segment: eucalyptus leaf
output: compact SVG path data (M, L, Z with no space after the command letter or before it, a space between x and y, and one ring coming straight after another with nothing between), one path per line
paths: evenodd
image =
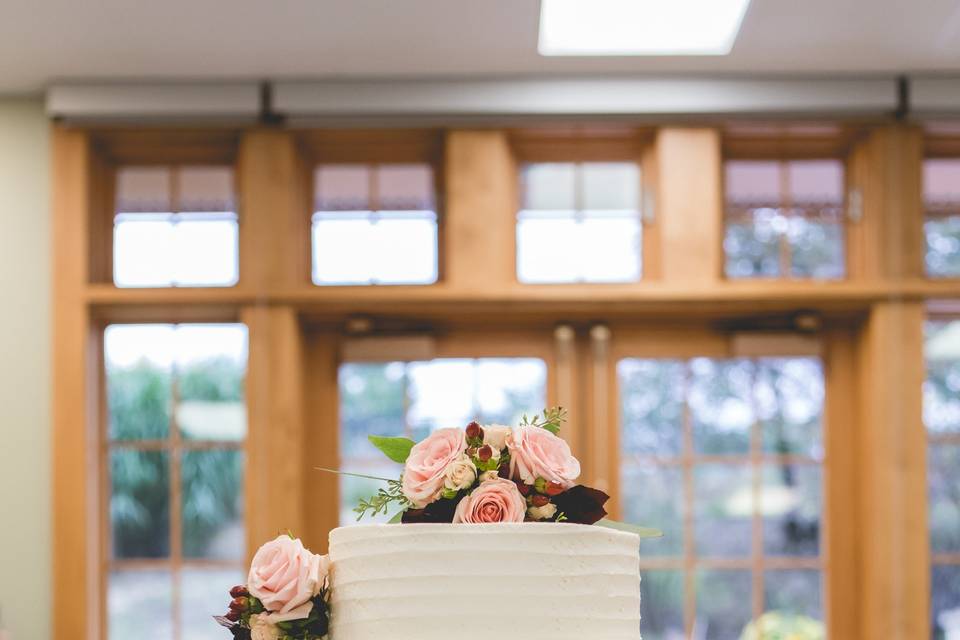
M389 437L370 435L368 437L369 441L388 457L392 461L403 464L409 455L411 450L416 443L408 438L400 437Z
M663 537L663 532L657 529L644 527L639 526L607 519L602 519L595 523L596 525L618 530L633 533L644 539Z

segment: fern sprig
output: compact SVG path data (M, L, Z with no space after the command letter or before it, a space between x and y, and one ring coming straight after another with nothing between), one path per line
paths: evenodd
M387 488L380 488L375 496L365 499L361 499L353 511L358 514L357 521L359 521L369 512L371 517L386 513L391 504L397 504L402 511L412 506L402 491L402 484L400 480L387 480Z
M543 428L556 435L559 431L561 427L567 420L567 410L560 406L544 409L542 413L538 414L531 418L524 414L521 419L520 424L521 427L536 427Z

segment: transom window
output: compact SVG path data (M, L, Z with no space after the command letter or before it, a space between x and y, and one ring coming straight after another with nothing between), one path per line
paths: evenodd
M733 160L725 162L725 206L726 228L724 243L727 278L783 277L837 279L845 276L844 189L844 169L842 161L825 159L776 161Z
M348 363L341 365L339 373L340 403L340 469L387 478L399 477L400 466L390 462L368 442L367 435L405 436L418 441L437 428L462 427L474 419L484 423L516 424L523 413L534 414L546 406L546 365L543 360L532 358L480 358L476 359L437 359L428 361L377 363ZM359 500L375 493L382 483L346 476L340 476L341 525L355 524L357 516L352 510ZM393 514L378 518L384 522Z
M428 284L438 280L438 221L433 170L428 164L327 164L317 167L315 175L315 209L312 226L313 248L313 283L321 285Z
M243 392L247 355L246 328L242 325L111 325L105 330L104 341L109 415L104 440L107 474L106 515L110 533L107 548L106 604L108 635L112 640L135 638L166 640L220 638L220 630L209 617L222 608L224 588L241 583L244 575L245 533L243 510L243 444L246 434L246 415Z
M664 530L665 538L645 545L641 553L643 614L640 631L647 640L759 638L794 625L822 632L822 561L821 556L823 371L819 360L811 358L711 359L674 360L630 358L618 362L621 429L621 490L625 520L640 523L655 523ZM741 637L748 625L764 633Z
M113 249L113 282L120 287L231 286L238 282L238 232L233 169L221 166L145 167L126 166L117 170Z
M641 191L640 166L633 162L586 162L582 163L532 163L523 165L521 172L521 206L517 222L517 273L519 281L525 283L619 282L638 281L642 275L641 244L642 233L640 195Z
M960 159L929 159L924 162L924 192L926 251L926 267L928 275L935 277L960 277Z
M927 378L924 388L924 420L928 435L928 491L930 544L933 565L931 572L931 637L937 640L948 640L960 632L960 320L930 322L927 326L925 347L927 367Z

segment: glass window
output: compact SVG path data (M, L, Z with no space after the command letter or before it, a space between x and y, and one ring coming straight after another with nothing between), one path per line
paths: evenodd
M787 277L826 279L837 279L845 276L844 183L844 168L842 162L834 160L743 161L725 162L725 206L726 228L724 243L727 278Z
M925 348L927 367L927 377L924 388L924 418L928 435L928 512L931 552L933 565L931 573L931 621L932 637L936 640L948 640L960 633L960 320L931 322L927 325Z
M960 277L960 159L933 159L924 161L924 194L926 249L926 267L928 275L932 277Z
M230 286L238 282L238 229L232 169L228 167L122 167L117 172L113 251L114 283L120 287Z
M645 544L641 556L644 613L640 626L644 639L675 640L686 638L792 637L789 630L804 626L823 634L821 548L823 371L819 359L794 357L747 359L622 359L618 364L621 436L621 487L625 520L656 525L666 533L663 539ZM762 628L762 635L742 635L747 628Z
M317 168L315 176L315 209L312 226L313 248L313 282L319 285L427 284L436 282L438 277L438 225L433 169L427 164L327 164Z
M368 442L367 435L406 436L418 442L436 428L462 427L474 420L484 423L516 424L523 413L534 414L546 407L546 365L542 360L531 358L480 358L476 359L437 359L429 361L376 363L348 363L341 365L339 373L340 405L340 468L346 471L390 478L399 477L400 466L389 461ZM341 525L356 523L356 515L352 510L360 499L375 494L381 483L347 476L340 476ZM393 514L380 517L379 521L387 521Z
M521 204L517 224L517 274L522 283L620 282L638 281L641 276L641 263L640 166L635 162L599 162L595 163L534 163L523 166L521 172Z
M245 545L243 506L243 444L246 434L246 413L243 392L247 355L247 337L244 325L110 325L104 334L108 416L106 439L109 475L109 545L107 589L108 637L115 640L133 637L219 639L222 630L209 617L222 608L224 589L243 582Z

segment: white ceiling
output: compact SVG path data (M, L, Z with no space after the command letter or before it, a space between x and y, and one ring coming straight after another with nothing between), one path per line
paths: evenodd
M262 78L342 76L399 76L570 73L710 73L819 74L960 71L960 0L753 0L732 53L725 57L619 58L541 58L536 51L539 0L0 0L0 92L35 92L52 81L68 79L233 78Z

